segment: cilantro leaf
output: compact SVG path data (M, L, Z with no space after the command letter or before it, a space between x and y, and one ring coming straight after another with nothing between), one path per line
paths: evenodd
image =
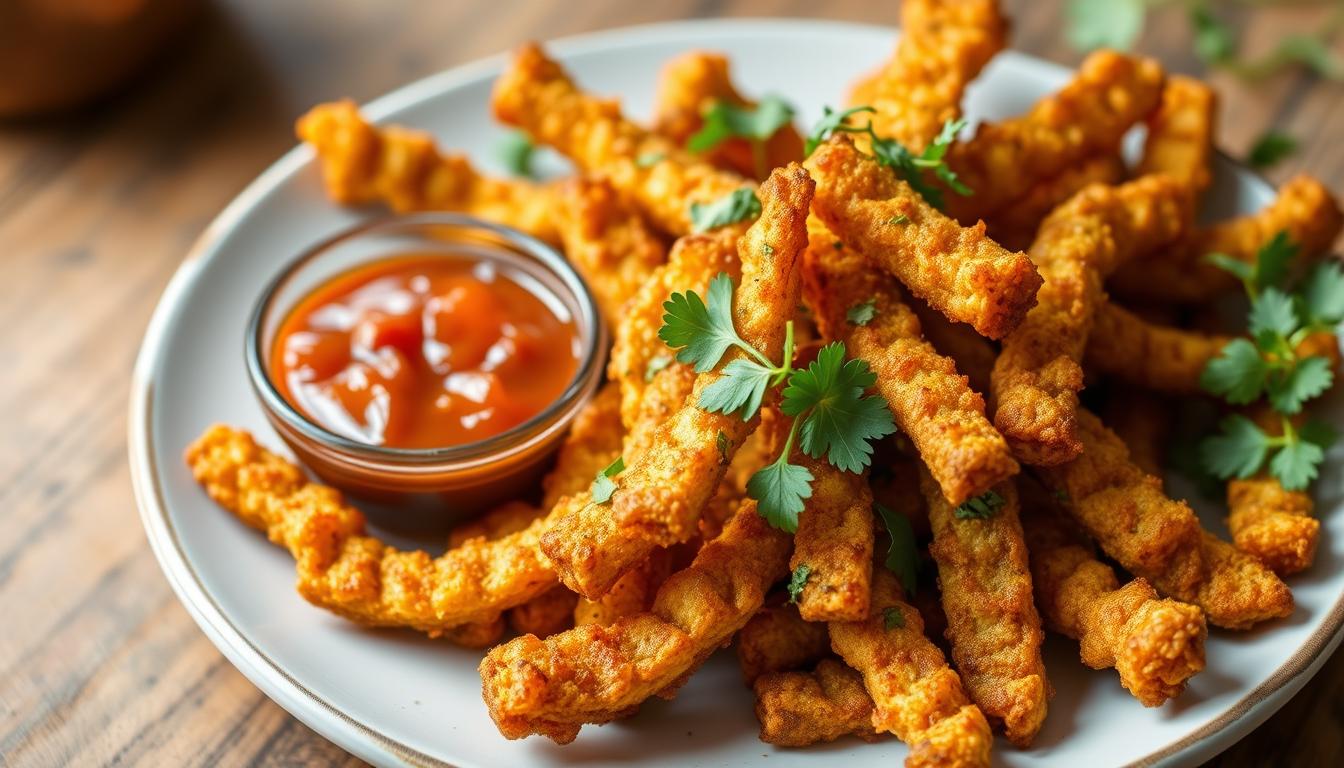
M1296 152L1298 145L1297 141L1290 136L1276 131L1269 131L1262 135L1254 144L1250 150L1246 159L1247 163L1254 168L1263 169L1274 165Z
M727 273L719 273L709 284L706 303L693 291L672 294L664 304L663 326L659 329L659 336L668 346L678 350L675 360L694 365L696 373L702 373L713 369L730 346L745 344L735 330L732 315L733 284Z
M1270 459L1269 470L1270 474L1277 478L1286 490L1293 491L1303 490L1317 477L1319 465L1324 460L1324 452L1320 446L1305 440L1298 439L1289 441Z
M1143 27L1146 8L1145 0L1069 0L1065 8L1065 37L1075 49L1085 52L1101 48L1110 48L1123 51L1131 48Z
M536 149L527 135L523 132L515 131L506 135L498 144L497 151L500 161L508 171L517 176L532 178L536 177L532 165L534 154Z
M865 326L876 316L875 306L875 302L872 298L868 300L851 306L846 312L846 319L851 323L860 326Z
M648 361L644 375L645 382L652 382L658 373L670 366L674 360L671 355L657 355Z
M1260 470L1272 441L1259 427L1244 416L1233 415L1225 418L1219 424L1219 434L1206 438L1200 443L1199 450L1202 463L1211 474L1222 479L1250 477Z
M801 446L810 457L819 458L824 454L831 464L844 471L856 473L869 465L873 449L870 442L896 431L892 416L884 400L864 396L864 390L876 383L876 377L862 360L846 360L843 343L834 342L822 348L809 366L792 374L784 391L780 408L786 415L797 416L806 413L801 426Z
M914 534L909 522L905 517L880 504L874 504L886 527L890 537L890 547L884 565L897 576L907 596L915 594L917 586L919 560L916 548Z
M787 586L787 590L789 595L789 603L796 604L808 580L812 570L811 567L805 564L800 564L797 568L792 571L790 580Z
M876 111L873 107L864 105L840 111L833 110L829 107L823 107L823 116L814 126L805 143L804 153L805 157L810 156L820 144L834 134L846 130L845 122L852 116L859 113L871 113Z
M623 457L619 457L606 468L598 472L591 486L591 496L594 503L603 504L609 502L617 487L612 478L623 471L625 467Z
M756 361L738 357L730 361L721 371L721 377L703 389L697 403L703 410L730 415L739 411L744 421L750 420L759 409L774 372Z
M1260 290L1281 287L1287 278L1292 261L1296 258L1299 248L1292 240L1286 231L1280 231L1258 249L1256 259L1254 287Z
M787 463L787 450L779 459L753 474L747 485L748 496L758 501L758 511L772 527L791 533L797 532L798 516L804 509L804 500L811 497L813 476L807 468Z
M1268 382L1267 392L1272 407L1278 412L1284 414L1296 414L1300 412L1304 403L1328 390L1333 382L1333 373L1330 362L1326 357L1312 356L1300 360L1283 375L1271 376Z
M1209 253L1204 256L1205 260L1213 265L1230 273L1244 283L1254 283L1256 272L1256 266L1222 253Z
M1006 501L1003 497L991 489L980 496L969 499L954 509L954 517L958 519L987 519L1004 506Z
M1306 277L1299 291L1303 313L1307 325L1331 329L1344 320L1344 271L1338 261L1331 260L1317 265Z
M1301 439L1316 445L1324 451L1329 449L1338 438L1338 433L1329 423L1314 419L1308 421L1298 429L1297 436Z
M728 464L730 460L729 456L731 444L726 434L721 430L716 430L716 446L719 452L721 463Z
M1200 4L1191 8L1190 13L1191 23L1195 31L1194 44L1196 54L1204 63L1215 64L1224 62L1232 58L1235 52L1236 42L1231 29L1213 15L1205 5Z
M757 218L762 210L761 203L751 188L741 187L716 200L705 203L694 202L689 206L693 232L698 233L728 225Z
M1248 404L1257 399L1264 387L1269 373L1269 369L1258 348L1251 341L1244 339L1235 339L1223 347L1219 355L1207 363L1200 377L1200 386L1212 394L1222 397L1231 404Z
M903 628L905 624L904 616L899 608L895 606L889 606L882 611L884 629L888 631L897 628Z
M1248 317L1248 328L1252 335L1258 337L1265 331L1284 337L1291 335L1300 327L1293 298L1278 288L1269 287L1263 290L1253 304Z
M794 109L778 95L766 95L755 107L739 106L723 101L718 101L705 113L702 128L688 139L687 148L696 152L704 152L714 148L724 141L736 137L759 142L767 140L793 119Z
M899 226L902 226L910 223L910 218L904 214L899 214L890 218L888 223Z

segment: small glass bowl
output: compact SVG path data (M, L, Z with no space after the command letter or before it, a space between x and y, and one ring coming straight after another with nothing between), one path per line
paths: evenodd
M607 335L595 302L585 282L556 250L536 239L512 229L464 215L445 213L419 213L382 218L342 232L301 253L265 290L251 315L244 350L251 384L271 424L293 451L320 479L364 503L382 525L408 532L436 531L506 500L522 497L536 484L575 416L591 398L602 380ZM332 432L301 413L278 390L269 378L276 331L296 304L319 286L359 265L398 255L434 253L502 262L533 277L566 306L577 326L582 353L575 375L561 396L544 411L510 430L479 442L431 449L407 449L364 444Z

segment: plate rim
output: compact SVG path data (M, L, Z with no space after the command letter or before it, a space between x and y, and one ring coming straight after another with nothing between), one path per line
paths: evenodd
M301 143L290 149L248 184L202 231L165 287L150 318L131 374L128 421L128 454L133 493L149 545L172 590L208 639L255 687L303 723L350 753L376 764L396 763L451 768L455 765L415 749L350 716L338 706L310 690L250 640L222 610L187 557L167 510L154 451L151 418L154 394L153 375L162 357L164 336L187 288L195 282L204 264L217 253L220 242L286 178L314 160L312 149ZM1343 590L1316 631L1260 685L1249 691L1207 724L1128 764L1132 766L1173 765L1214 756L1245 736L1282 706L1315 675L1344 637L1344 594ZM835 32L898 33L894 26L860 22L799 18L735 18L668 21L610 28L549 40L544 44L561 58L638 42L638 38L737 29L757 32L772 26L777 32L824 26ZM502 52L461 64L405 84L359 107L374 122L399 109L412 106L499 69L509 54ZM1069 72L1064 66L1016 50L1004 52L1034 66ZM1249 172L1258 182L1274 188L1257 173Z

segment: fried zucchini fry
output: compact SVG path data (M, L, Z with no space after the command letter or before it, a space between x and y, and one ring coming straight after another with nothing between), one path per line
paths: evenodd
M878 741L882 736L873 727L874 705L858 672L835 659L822 659L813 672L775 672L763 675L756 679L753 686L756 698L755 712L761 725L759 737L763 742L782 747L803 747L852 735L868 742Z
M555 466L542 480L543 492L542 510L550 510L564 497L580 493L588 489L597 473L612 463L620 453L624 432L620 418L620 391L616 385L607 382L597 393L592 400L576 417L570 432L558 451Z
M1020 747L1028 747L1043 724L1051 691L1039 650L1044 637L1032 596L1032 583L1022 529L1016 485L1011 481L1001 483L994 489L1004 504L986 518L960 517L946 499L932 476L926 471L921 473L921 488L926 501L934 539L928 548L937 565L953 658L968 695L991 723L1002 726L1009 741Z
M921 151L940 131L944 123L959 116L964 90L990 59L1004 47L1008 24L1001 14L996 0L906 0L901 7L901 35L892 58L877 71L857 83L850 95L850 105L868 105L873 107L872 124L878 136L895 139L915 152Z
M472 519L455 526L449 532L447 543L449 549L455 548L474 538L496 539L525 529L543 514L543 510L529 503L514 500L500 505Z
M990 237L1007 248L1014 250L1024 250L1030 247L1042 222L1055 208L1067 201L1080 191L1093 184L1115 185L1125 178L1126 170L1123 160L1117 155L1107 154L1088 159L1033 187L1024 197L986 221L987 231Z
M1255 557L1281 577L1308 569L1314 560L1319 538L1320 522L1313 517L1314 503L1308 492L1286 490L1276 478L1263 475L1243 480L1234 478L1227 485L1228 525L1236 549Z
M1196 202L1212 181L1210 166L1218 105L1215 92L1207 85L1192 78L1176 75L1168 78L1163 89L1159 108L1148 120L1148 132L1142 157L1136 169L1136 175L1164 174L1178 181L1188 189Z
M763 674L795 670L818 661L829 653L829 637L825 623L806 621L800 616L797 606L783 602L781 595L779 604L762 608L738 633L736 648L740 666L746 683L751 686Z
M430 134L397 126L376 126L364 121L352 100L317 105L296 122L297 137L314 147L322 169L329 197L342 204L382 203L399 212L421 210L459 211L511 226L554 244L558 240L552 217L553 193L546 187L529 181L492 179L479 174L464 155L440 153Z
M528 634L491 649L480 665L485 702L501 733L510 740L540 733L562 744L572 741L583 724L608 722L634 712L645 699L675 685L734 634L761 606L768 586L786 572L789 543L787 535L768 526L751 501L741 507L718 538L704 545L690 566L669 578L659 591L651 611L623 618L608 627L587 624L542 640Z
M813 478L812 491L799 518L790 567L793 571L805 565L811 570L798 599L799 611L804 619L811 622L838 620L861 620L867 617L870 595L874 539L873 502L866 473L854 474L837 469L824 459L814 459L798 451L793 462L808 469Z
M1188 679L1205 668L1204 642L1208 634L1203 612L1197 607L1171 599L1160 599L1154 589L1140 577L1121 586L1113 570L1095 558L1094 549L1066 523L1044 492L1030 492L1023 486L1023 526L1027 541L1037 605L1053 630L1079 641L1082 662L1093 669L1116 668L1122 686L1145 706L1155 707L1183 692Z
M637 614L648 610L658 589L673 571L673 557L669 549L654 549L646 559L624 574L605 595L593 600L580 596L573 607L574 625L581 626L589 624L610 625L623 617Z
M1037 103L1023 116L1002 122L980 124L973 139L952 145L945 162L974 193L969 196L949 195L948 212L963 224L992 217L1025 196L1038 185L1095 156L1117 153L1124 133L1158 106L1165 75L1157 61L1101 50L1087 57L1072 81L1055 94Z
M622 308L667 256L667 250L659 236L648 226L635 208L624 200L614 187L605 179L575 178L560 185L556 202L556 225L565 255L591 287L609 327L615 327L622 319Z
M920 323L890 278L872 269L861 256L848 248L833 248L824 229L813 229L804 259L804 296L824 336L842 340L850 354L865 361L877 376L877 391L886 399L897 424L908 437L937 480L948 501L955 505L982 493L1020 470L1003 438L986 417L983 396L969 388L967 378L959 374L953 361L939 354L922 338ZM862 325L847 319L848 310L870 302L873 316Z
M1044 278L1036 303L1020 326L1006 337L991 377L991 394L995 404L994 422L1019 460L1032 465L1053 465L1073 459L1081 450L1076 427L1077 394L1083 385L1081 362L1097 308L1104 300L1102 280L1135 254L1161 247L1180 236L1189 199L1179 184L1164 176L1151 176L1116 187L1096 185L1081 192L1047 218L1029 252Z
M869 619L859 622L830 622L829 629L833 650L861 675L874 706L871 722L876 731L893 733L910 747L906 768L921 766L989 766L992 738L989 725L980 710L967 699L958 676L947 664L941 652L923 635L923 623L917 610L901 601L902 593L893 575L884 568L875 570Z
M908 305L918 318L923 336L931 343L937 352L953 360L959 373L966 376L974 392L985 393L990 389L991 372L997 356L997 348L966 324L953 322L918 298L908 297Z
M1208 362L1217 356L1232 338L1152 323L1110 301L1097 308L1084 357L1084 364L1088 369L1138 385L1146 389L1169 393L1192 394L1201 392L1200 377Z
M526 603L509 609L507 615L509 627L515 632L521 634L531 634L543 638L568 629L573 625L574 612L578 596L562 585L556 585Z
M733 85L729 76L729 61L723 54L703 51L691 51L667 61L660 74L655 105L654 131L671 139L680 148L703 127L705 114L719 102L738 107L755 107L756 103L744 98ZM803 139L791 122L782 126L766 140L757 145L742 137L730 138L707 152L704 156L715 165L745 177L763 181L772 169L803 160Z
M652 548L682 542L696 533L698 520L725 473L727 465L753 429L756 421L744 422L740 416L706 412L698 407L699 394L723 374L714 371L697 375L694 389L684 405L657 430L649 449L633 459L619 478L609 505L591 503L561 521L542 537L542 546L568 587L591 599L605 594L622 574L647 557ZM805 219L814 184L800 167L793 165L776 171L761 188L763 213L738 243L743 276L735 295L734 321L740 336L772 360L782 355L785 322L798 304L800 272L795 266L806 243ZM742 353L730 350L724 361Z
M1344 216L1337 201L1325 186L1309 176L1302 175L1293 178L1281 187L1275 201L1257 213L1229 220L1195 231L1178 245L1152 257L1139 259L1118 271L1108 282L1108 288L1118 295L1140 301L1190 303L1203 303L1224 294L1238 290L1240 285L1234 277L1203 260L1208 253L1222 253L1253 265L1259 249L1279 232L1284 232L1300 249L1296 266L1307 264L1329 250L1344 224Z
M1025 253L1007 251L986 236L983 225L964 228L935 209L889 169L857 150L848 136L837 136L817 149L805 164L818 183L812 210L839 239L898 278L915 294L955 321L970 323L981 334L997 340L1013 330L1033 305L1042 279Z
M620 192L634 201L651 221L668 233L682 235L691 232L690 203L713 201L750 182L736 174L719 169L684 150L672 140L649 131L624 118L616 101L599 99L579 90L561 66L548 58L536 43L519 47L512 62L496 83L492 104L497 119L526 131L535 142L554 148L587 173L606 177Z

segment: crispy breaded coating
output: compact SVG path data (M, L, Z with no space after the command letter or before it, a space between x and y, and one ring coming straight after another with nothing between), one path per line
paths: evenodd
M1007 248L1014 250L1026 250L1035 239L1040 225L1055 208L1066 202L1081 190L1093 184L1116 185L1124 179L1127 171L1120 156L1113 154L1103 154L1083 161L1067 168L1057 175L1041 182L1027 192L1024 197L986 221L988 235Z
M340 204L382 203L399 212L425 210L459 211L513 227L552 243L558 242L552 215L555 198L546 186L525 180L488 178L478 173L464 155L440 153L430 134L397 126L376 126L364 121L353 101L346 100L317 105L296 122L297 137L313 147L320 162L329 196Z
M1260 622L1286 617L1293 612L1294 602L1289 587L1255 557L1242 552L1207 532L1203 532L1201 546L1203 572L1198 591L1192 595L1171 595L1201 607L1212 624L1229 629L1247 629ZM1168 591L1162 583L1156 583L1159 590Z
M1310 494L1303 491L1287 491L1275 477L1259 476L1243 480L1233 479L1227 484L1228 527L1237 549L1255 557L1280 576L1296 573L1309 568L1314 560L1319 538L1320 522L1313 517L1314 503Z
M858 672L835 659L822 659L813 672L789 671L764 674L755 680L753 687L756 698L755 712L761 725L759 737L763 742L782 747L803 747L852 735L868 742L878 741L882 736L873 727L873 703Z
M919 320L922 334L933 346L938 353L950 358L955 362L958 372L966 376L973 390L980 393L987 393L990 388L991 372L998 353L996 347L967 324L954 322L916 297L907 297L907 304Z
M1129 387L1119 387L1108 396L1103 413L1103 419L1126 446L1131 461L1144 472L1161 480L1164 476L1165 454L1173 416L1168 400L1148 390Z
M698 406L700 393L723 375L716 370L697 375L691 397L657 430L649 449L629 462L608 505L592 503L562 520L542 537L542 547L569 588L591 599L604 595L621 575L646 557L653 547L683 542L696 533L698 520L726 472L727 464L756 426L756 420L744 421L738 414L709 413ZM760 189L763 212L738 243L743 277L734 295L734 322L740 337L772 360L781 357L787 318L792 317L799 298L798 258L806 243L805 219L814 184L798 165L777 170ZM724 363L743 353L736 349L725 354Z
M1338 202L1324 185L1310 176L1298 175L1282 186L1275 201L1257 213L1228 220L1195 231L1176 246L1122 268L1108 282L1108 288L1120 296L1143 301L1202 303L1227 293L1239 290L1240 284L1232 275L1204 260L1209 253L1221 253L1248 263L1254 263L1258 250L1279 232L1284 232L1301 248L1296 266L1306 265L1328 251L1344 225L1344 215Z
M736 652L744 679L749 686L765 674L799 669L818 661L830 653L829 636L825 623L803 620L796 605L784 602L781 595L778 604L765 606L743 626L736 639Z
M798 607L803 619L812 622L839 620L861 620L867 617L870 595L874 538L873 502L866 473L856 474L837 469L824 459L814 459L797 450L791 462L807 469L813 477L811 496L805 501L794 538L794 549L789 568L794 571L805 564L811 570L798 599Z
M1154 589L1140 577L1121 586L1113 570L1096 558L1092 546L1061 518L1056 506L1041 492L1023 492L1023 518L1037 604L1051 629L1079 641L1082 662L1093 669L1116 668L1122 685L1146 707L1158 706L1183 692L1188 679L1205 668L1204 645L1208 633L1203 613L1198 607L1170 599L1160 599Z
M922 336L920 324L891 278L871 267L860 255L847 248L835 248L825 239L829 232L813 230L804 259L804 296L824 336L843 341L849 354L866 362L877 377L877 390L888 403L898 427L907 435L953 505L984 492L1020 470L1002 436L986 418L984 397L970 388L966 377L959 374L953 361L939 354ZM862 325L846 318L849 310L871 301L873 317Z
M503 635L506 623L502 614L496 614L492 619L468 623L443 630L437 637L464 648L475 650L484 650L497 644Z
M1168 78L1163 89L1159 109L1148 118L1148 131L1143 153L1136 170L1136 175L1165 174L1184 185L1196 201L1212 181L1210 165L1218 107L1216 94L1208 85L1189 77L1175 75Z
M1019 513L1018 495L1014 481L1003 482L994 488L1004 503L987 518L959 517L928 471L921 472L921 488L926 501L934 539L928 548L937 565L952 657L969 697L992 723L1001 726L1010 742L1022 748L1028 747L1043 724L1051 691L1039 650L1044 637L1032 596L1032 583Z
M738 107L757 107L756 103L742 96L733 85L729 75L729 59L723 54L704 51L689 51L670 60L662 67L658 83L654 113L653 130L667 137L681 147L703 127L705 114L719 102ZM705 153L710 162L745 177L763 181L772 169L803 160L803 140L791 121L782 126L759 146L744 138L734 136Z
M713 201L750 182L737 174L724 171L686 151L667 137L649 131L623 117L617 101L600 99L580 91L560 65L547 57L540 47L530 42L517 50L510 66L497 80L491 104L497 119L526 131L536 142L556 149L588 174L606 177L624 195L633 200L650 220L669 234L682 235L691 231L690 203Z
M621 196L611 183L604 179L576 178L562 183L557 191L555 206L555 221L565 256L578 270L592 290L609 327L615 327L622 319L624 305L666 258L667 250L662 240L644 220L637 210Z
M589 488L597 473L612 463L620 453L624 434L620 416L620 390L614 383L606 383L577 415L568 434L558 450L555 466L542 480L543 493L542 510L549 510L559 503L561 498L583 492Z
M983 224L964 228L931 206L905 182L873 158L858 151L848 136L840 135L819 147L805 164L818 183L812 210L839 239L902 281L908 289L953 320L971 324L981 334L997 340L1012 331L1033 305L1042 279L1025 253L1007 251L986 236Z
M646 559L621 576L606 594L595 600L580 596L573 608L574 625L580 626L588 624L609 625L623 617L637 614L648 610L658 589L673 571L673 555L668 549L654 549Z
M1080 452L1075 416L1083 380L1081 363L1097 307L1105 300L1101 282L1120 264L1139 254L1174 241L1181 233L1190 201L1180 184L1164 176L1150 176L1116 187L1097 185L1085 189L1047 218L1029 252L1045 280L1034 306L1021 324L1005 339L991 378L991 395L995 402L994 425L1002 432L1017 459L1032 465L1051 465L1069 461Z
M544 514L544 511L529 503L515 500L504 503L487 511L479 516L452 527L448 533L447 545L449 549L459 547L470 539L481 538L492 540L523 530Z
M895 139L914 152L920 152L938 134L945 122L960 116L963 91L990 59L1004 47L1008 26L999 9L997 0L906 0L901 5L901 34L893 56L875 72L856 83L849 97L850 105L871 105L875 111L872 116L873 129L879 136Z
M484 700L501 733L510 740L538 733L563 744L573 740L584 723L605 723L632 713L646 699L676 684L726 641L761 607L768 586L786 572L789 543L787 534L769 527L750 501L742 506L718 538L705 544L689 567L673 575L660 589L651 611L620 619L610 626L584 625L542 640L528 634L490 650L480 665Z
M568 629L573 625L575 607L578 596L562 585L556 585L524 604L511 608L507 613L509 627L514 632L521 634L531 634L543 638Z
M1156 61L1100 50L1085 58L1073 80L1058 92L1038 102L1024 116L996 123L982 123L971 140L952 145L945 162L974 193L969 196L949 195L948 211L957 220L966 223L991 217L1027 195L1031 189L1094 156L1116 153L1127 130L1158 107L1165 74Z
M1200 377L1208 362L1219 355L1224 347L1233 338L1153 323L1112 302L1107 302L1097 307L1084 356L1084 365L1089 369L1154 391L1182 394L1201 393Z
M894 576L884 568L875 569L869 619L859 622L831 622L829 626L832 648L848 665L860 673L874 706L871 722L876 731L893 733L910 747L906 768L921 766L989 766L992 740L989 724L978 708L967 699L958 676L947 664L941 652L924 636L922 619L916 610L901 600L901 590Z

